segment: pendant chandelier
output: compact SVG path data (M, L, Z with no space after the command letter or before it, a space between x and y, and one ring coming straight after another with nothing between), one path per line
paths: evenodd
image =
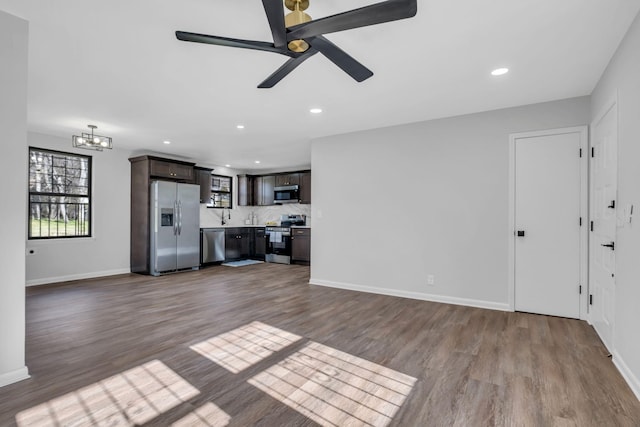
M94 150L101 151L106 148L107 149L112 149L112 138L104 136L96 135L95 136L94 131L98 127L94 125L87 125L91 129L91 133L86 133L82 132L80 136L76 135L72 135L72 143L74 147Z

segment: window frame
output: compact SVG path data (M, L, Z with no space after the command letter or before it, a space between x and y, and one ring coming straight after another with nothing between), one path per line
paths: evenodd
M27 167L28 172L27 177L27 240L32 241L45 241L54 239L58 240L63 239L84 239L93 237L93 205L92 201L93 171L93 156L77 153L37 147L33 146L28 146ZM88 198L88 219L87 217L88 227L87 234L77 235L36 236L32 236L32 231L31 208L32 205L31 196L47 196L84 198ZM31 191L29 185L31 178L31 157L32 151L48 153L55 155L59 155L86 159L88 171L87 174L87 195L82 195L67 193L59 193Z

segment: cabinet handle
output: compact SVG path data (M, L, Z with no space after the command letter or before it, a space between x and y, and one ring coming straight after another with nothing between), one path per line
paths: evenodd
M616 243L612 242L608 244L602 244L600 245L604 247L608 247L612 250L615 250L615 244Z

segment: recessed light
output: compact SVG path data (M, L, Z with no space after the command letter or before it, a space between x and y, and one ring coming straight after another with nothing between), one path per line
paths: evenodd
M260 161L258 160L255 161L256 164L260 164Z
M232 166L230 164L226 164L225 167L229 168Z
M498 68L496 69L495 69L490 73L494 76L500 76L505 74L509 72L509 69L507 68Z
M246 126L240 124L236 126L238 130L239 129L244 129L245 127Z
M310 111L310 113L314 114L318 114L322 113L323 110L320 108L312 108L308 111Z
M171 144L171 141L166 140L164 141L163 142L163 143L168 145Z

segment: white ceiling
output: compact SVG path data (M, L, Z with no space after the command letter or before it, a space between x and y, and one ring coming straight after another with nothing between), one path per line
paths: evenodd
M173 36L176 30L255 40L272 41L261 0L68 0L63 2L47 0L0 0L0 9L30 21L29 86L29 130L68 138L86 129L86 124L98 124L98 133L114 137L114 146L137 150L150 150L185 157L210 166L229 164L238 169L278 169L310 165L310 140L323 136L590 94L640 7L640 0L420 0L415 18L327 35L329 39L376 73L370 79L358 84L320 54L308 60L272 89L255 88L288 58L273 53L181 42ZM370 4L377 0L312 0L307 13L316 18ZM506 65L512 72L500 78L490 76L491 69ZM324 109L324 114L313 116L307 111L315 105ZM236 129L237 124L245 124L245 130Z

